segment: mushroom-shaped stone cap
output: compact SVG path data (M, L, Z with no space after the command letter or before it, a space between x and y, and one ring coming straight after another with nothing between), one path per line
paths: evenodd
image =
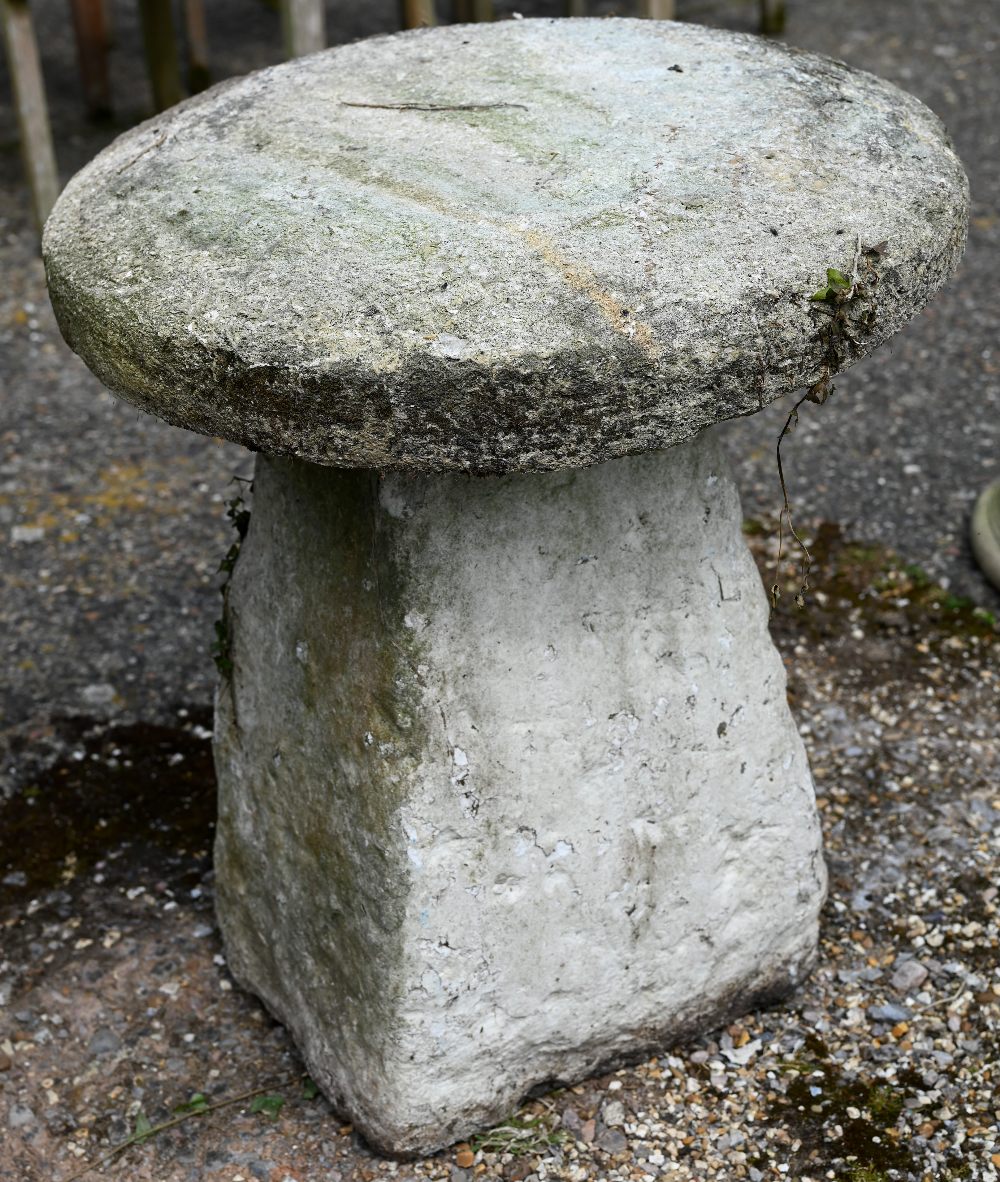
M375 468L498 472L570 467L678 443L714 421L753 412L789 390L813 384L863 356L915 314L956 267L967 231L967 180L938 119L918 101L889 84L837 62L753 37L664 22L596 19L515 21L424 30L368 40L293 61L215 88L120 137L70 182L47 223L43 250L52 298L64 337L113 391L175 424L321 464Z

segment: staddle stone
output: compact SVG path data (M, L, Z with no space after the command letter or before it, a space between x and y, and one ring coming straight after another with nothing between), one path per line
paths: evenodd
M811 299L831 266L850 276L857 246L883 248L878 274L839 365L861 357L910 318L954 269L966 235L967 180L938 119L917 100L869 74L762 39L678 24L627 20L533 20L417 31L343 46L216 87L123 136L71 181L46 229L44 248L53 303L67 340L114 391L169 421L265 451L339 466L492 472L570 467L678 443L718 420L744 414L821 377L829 355Z
M785 698L785 670L768 634L766 598L743 538L738 497L710 432L685 446L573 471L480 479L459 475L371 475L261 456L255 474L254 516L230 592L234 675L217 697L216 752L221 794L216 855L218 909L230 967L292 1031L315 1080L375 1146L396 1154L432 1150L504 1119L532 1086L583 1078L789 994L813 963L825 878L810 770Z
M113 390L167 420L258 448L251 524L227 594L223 644L231 669L217 692L218 912L232 969L291 1029L315 1080L375 1147L400 1156L433 1150L504 1117L530 1088L595 1072L790 992L812 964L825 880L810 772L785 696L785 669L768 636L766 599L740 534L741 510L711 426L802 386L827 383L913 316L956 266L966 234L967 182L938 120L911 96L842 64L756 39L667 22L517 21L423 31L344 46L218 87L122 137L69 184L46 228L44 248L52 299L66 338Z

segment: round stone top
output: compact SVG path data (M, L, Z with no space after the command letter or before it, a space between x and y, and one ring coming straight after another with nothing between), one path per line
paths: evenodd
M67 340L109 387L137 406L182 426L330 466L494 472L570 467L678 443L715 421L755 411L783 393L819 382L869 352L917 312L957 266L967 230L967 181L940 122L921 102L869 74L771 41L684 24L616 19L514 21L416 31L346 45L223 84L120 137L70 182L47 223L43 247L53 305Z

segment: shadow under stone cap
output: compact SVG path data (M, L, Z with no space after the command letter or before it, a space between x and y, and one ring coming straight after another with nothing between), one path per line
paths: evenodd
M899 88L843 64L758 38L668 22L596 19L511 21L406 32L331 49L218 86L122 136L70 181L47 224L43 248L53 303L66 340L108 386L136 405L171 422L268 452L335 466L490 472L567 468L679 443L718 420L748 413L865 355L913 316L955 269L967 235L967 180L938 117ZM812 299L830 267L859 282L832 364L827 310Z

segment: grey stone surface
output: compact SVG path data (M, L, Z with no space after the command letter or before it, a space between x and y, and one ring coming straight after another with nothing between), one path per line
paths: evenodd
M220 809L216 856L219 915L232 971L290 1028L314 1078L376 1148L396 1155L430 1151L503 1118L532 1085L585 1075L792 990L812 961L825 880L810 772L786 702L784 667L769 638L764 590L741 537L738 497L710 435L682 447L569 472L498 477L376 475L259 457L252 520L231 588L234 677L219 689L216 735Z
M885 1005L869 1007L867 1012L870 1019L877 1022L894 1023L909 1020L912 1016L912 1012L904 1007L893 1004L885 1004Z
M893 987L903 993L908 994L915 991L926 982L929 976L929 971L919 960L911 958L900 962L896 967L891 979L891 983Z
M45 252L52 300L67 340L112 390L172 422L271 452L342 466L495 472L567 467L677 443L712 422L748 413L822 376L828 353L823 337L824 313L810 300L831 265L851 274L858 247L886 246L852 308L852 335L835 367L860 359L918 311L956 266L965 238L967 191L964 173L937 118L918 101L868 73L763 40L685 25L622 20L536 21L429 30L348 45L219 87L122 136L69 184L46 229Z
M32 1125L37 1124L37 1116L31 1108L25 1105L12 1104L8 1111L7 1119L8 1127L13 1130Z
M619 1127L623 1125L625 1121L625 1111L624 1104L619 1100L612 1100L604 1104L601 1111L601 1115L604 1122L608 1127Z
M89 1041L87 1049L88 1054L95 1057L113 1053L121 1048L121 1040L118 1034L112 1029L108 1027L101 1027L96 1031Z

